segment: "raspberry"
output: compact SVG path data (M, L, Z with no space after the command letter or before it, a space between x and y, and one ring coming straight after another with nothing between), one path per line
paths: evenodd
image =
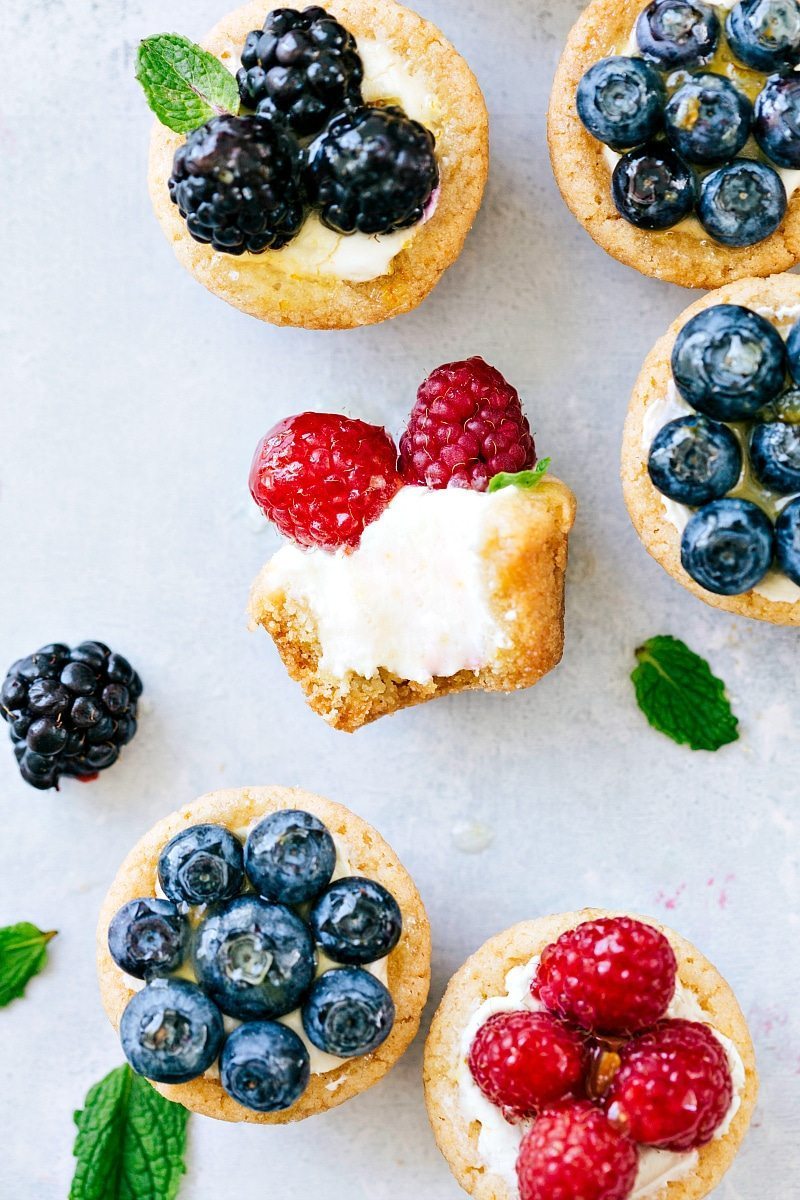
M581 1083L584 1066L583 1044L580 1038L549 1014L541 1012L518 1011L494 1014L478 1031L470 1049L469 1065L473 1078L482 1092L492 1103L517 1115L528 1115L572 1092Z
M642 1144L675 1151L688 1151L707 1144L720 1126L732 1102L733 1086L725 1050L711 1031L700 1023L682 1020L667 1020L628 1043L621 1051L621 1065L606 1094L604 1104L609 1121L617 1129Z
M385 429L336 414L303 413L280 422L259 442L250 471L250 490L255 501L284 534L305 547L321 547L329 550L357 546L366 525L375 520L389 503L402 483L397 471L397 451Z
M594 1032L612 1036L630 1035L648 1028L665 1015L675 989L677 965L674 953L667 939L657 929L629 917L615 917L588 921L565 933L543 951L532 989L545 1007L558 1016Z
M536 465L535 445L517 391L509 385L500 373L477 356L467 360L444 365L435 370L421 386L405 432L400 441L401 469L406 482L437 488L456 486L485 492L493 476L501 472L514 473Z
M566 1104L547 1111L538 1118L522 1142L517 1162L520 1200L625 1200L632 1192L637 1174L638 1156L633 1142L613 1129L602 1112L585 1101Z

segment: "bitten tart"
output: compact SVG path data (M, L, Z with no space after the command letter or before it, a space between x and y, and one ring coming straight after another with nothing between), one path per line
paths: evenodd
M784 271L800 262L800 76L794 75L800 60L800 4L795 0L652 0L592 0L571 31L555 76L548 115L548 135L553 169L565 202L593 239L614 257L644 274L689 287L715 288L735 279Z
M623 438L621 471L625 500L634 525L646 549L678 582L709 605L777 625L800 625L800 394L795 380L800 377L800 279L793 275L779 275L766 279L741 280L707 295L680 315L646 358L631 398Z
M185 138L157 123L150 148L149 187L156 215L180 262L208 289L236 307L266 322L310 328L349 328L382 321L417 307L459 255L481 204L488 170L488 118L481 90L468 65L435 26L393 0L334 0L304 9L274 9L267 0L253 0L223 18L202 43L239 80L241 111L235 117L218 117ZM243 162L251 172L241 184L255 189L257 199L244 202L238 225L226 215L241 202L234 175ZM215 211L214 186L228 191Z
M757 1099L758 1081L749 1028L730 988L712 964L680 934L649 919L588 909L525 921L487 941L454 975L432 1024L424 1059L426 1102L436 1141L461 1187L479 1200L532 1200L541 1195L579 1196L586 1200L702 1200L716 1187L735 1157L748 1128Z
M102 1001L131 1065L163 1094L194 1112L232 1122L285 1123L300 1120L339 1105L379 1081L406 1050L417 1032L430 978L430 931L424 907L412 880L382 836L347 808L297 788L256 787L211 792L161 821L137 844L122 864L101 909L97 934L97 964Z
M546 475L549 459L538 464L533 439L517 393L493 367L476 358L439 367L423 385L398 449L386 430L335 414L303 413L279 423L260 442L251 468L250 491L262 510L290 540L262 568L251 589L250 620L270 633L292 678L301 684L311 707L336 728L350 732L399 709L467 688L506 693L533 685L560 662L564 641L564 587L569 535L575 516L575 500L567 485Z

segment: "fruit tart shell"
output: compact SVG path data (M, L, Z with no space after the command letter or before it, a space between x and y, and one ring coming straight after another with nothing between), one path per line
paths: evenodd
M150 142L149 189L156 215L180 262L210 291L248 314L274 324L326 329L350 328L379 322L414 309L430 292L446 269L457 259L482 202L488 171L488 116L480 88L468 65L436 27L393 0L327 0L324 7L357 38L378 40L396 52L433 97L435 113L431 126L436 138L441 187L436 207L429 219L415 231L414 239L394 260L389 274L357 284L334 278L297 277L282 271L270 258L281 251L239 256L221 254L193 239L168 193L167 183L180 136L156 122ZM201 42L234 74L239 66L239 56L248 32L262 26L270 5L254 0L225 16Z
M796 309L800 317L800 277L784 274L769 278L740 280L706 295L683 311L653 348L645 361L634 388L624 428L621 462L623 492L631 519L648 553L686 589L709 605L729 612L778 625L800 626L800 599L793 603L772 600L754 590L737 596L722 596L706 591L687 574L681 565L681 534L665 515L663 498L651 482L648 470L648 449L644 443L644 424L649 406L665 397L671 378L671 354L678 334L689 320L704 309L719 304L735 304L758 310Z
M98 977L104 1009L116 1030L125 1007L133 995L129 980L111 959L107 942L108 925L117 910L130 899L154 895L158 858L165 844L183 829L202 822L217 823L241 834L259 820L280 809L298 809L316 814L347 853L351 872L378 880L395 896L403 915L403 930L400 942L388 958L388 986L396 1007L396 1020L388 1039L372 1054L349 1060L325 1074L312 1075L307 1090L291 1108L277 1113L259 1113L242 1107L224 1091L217 1077L204 1076L181 1085L152 1084L162 1095L194 1112L224 1121L275 1124L294 1122L339 1105L377 1083L406 1051L417 1033L430 982L430 931L426 912L414 882L393 851L376 830L344 806L300 789L274 786L219 790L205 795L160 821L139 841L122 864L103 903L98 923L96 947Z
M501 509L482 550L493 613L508 642L485 667L419 683L403 679L383 669L370 679L352 672L342 678L322 671L319 664L323 654L314 617L307 606L270 584L268 563L252 586L249 610L252 623L263 627L270 634L291 677L301 684L311 708L337 729L352 732L385 715L457 691L510 692L532 686L560 662L564 645L564 587L568 553L568 536L575 519L576 500L564 483L549 477L533 491L517 490L512 502Z
M576 113L576 90L585 72L600 59L617 53L625 45L647 0L593 0L581 15L569 36L555 75L548 113L548 139L554 175L566 204L593 239L613 257L643 274L691 288L715 288L747 276L765 276L787 270L800 262L800 191L793 192L783 223L773 235L753 246L740 248L726 247L681 229L654 232L638 229L618 214L611 195L611 174L603 145L587 132Z
M563 933L585 921L603 917L625 915L598 909L586 909L522 922L486 941L453 976L433 1021L425 1049L424 1076L426 1103L436 1142L461 1187L479 1200L518 1200L506 1182L483 1165L478 1148L479 1124L466 1121L459 1097L459 1071L463 1033L478 1007L488 998L505 994L507 971L528 962ZM701 1200L713 1190L731 1165L748 1128L757 1099L758 1083L754 1052L747 1024L732 990L712 964L685 938L651 918L641 918L667 936L678 959L678 979L696 998L711 1024L736 1045L745 1067L746 1079L739 1109L727 1134L699 1150L698 1166L685 1178L670 1182L658 1200Z

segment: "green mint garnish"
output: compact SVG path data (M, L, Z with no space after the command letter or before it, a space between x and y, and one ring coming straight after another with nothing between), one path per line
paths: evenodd
M0 928L0 1008L14 999L22 996L30 979L42 970L47 960L47 944L55 935L55 931L43 932L28 921Z
M137 53L136 77L143 87L148 104L161 123L177 133L187 133L203 124L215 115L223 113L239 113L240 101L236 79L217 58L189 40L176 34L162 34L142 40Z
M723 681L713 675L707 662L679 639L669 636L655 636L636 650L637 665L632 674L638 704L651 726L678 743L690 746L692 750L716 751L722 746L738 740L738 720L732 712Z
M73 1150L77 1162L68 1200L117 1200L175 1200L185 1168L184 1161L188 1112L181 1106L165 1099L145 1080L125 1065L112 1071L87 1093L84 1109L74 1114L78 1130Z
M544 458L538 462L534 469L513 473L500 472L491 479L487 490L491 493L510 486L514 486L524 489L533 489L540 483L550 466L551 458Z

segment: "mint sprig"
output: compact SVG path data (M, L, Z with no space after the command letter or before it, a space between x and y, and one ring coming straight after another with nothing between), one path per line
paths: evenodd
M55 935L55 931L43 932L31 923L23 922L0 928L0 1007L6 1006L14 999L22 996L30 979L41 971L47 960L47 944Z
M74 1113L78 1131L73 1150L77 1162L69 1196L72 1200L174 1200L186 1169L184 1163L188 1112L181 1106L165 1099L145 1080L125 1065L112 1071L88 1092L83 1110Z
M533 469L514 473L500 472L493 476L489 484L488 491L492 493L507 487L513 486L528 490L535 488L542 481L550 466L552 460L548 457L540 460Z
M239 113L240 101L236 79L216 57L182 36L175 34L162 34L143 39L137 51L136 77L143 87L148 104L161 123L177 133L187 133L203 124L215 115L223 113Z
M637 665L632 674L638 704L651 726L677 743L690 746L692 750L716 751L723 746L739 739L738 720L732 711L723 681L713 675L707 661L695 653L682 640L669 636L655 636L636 650Z

